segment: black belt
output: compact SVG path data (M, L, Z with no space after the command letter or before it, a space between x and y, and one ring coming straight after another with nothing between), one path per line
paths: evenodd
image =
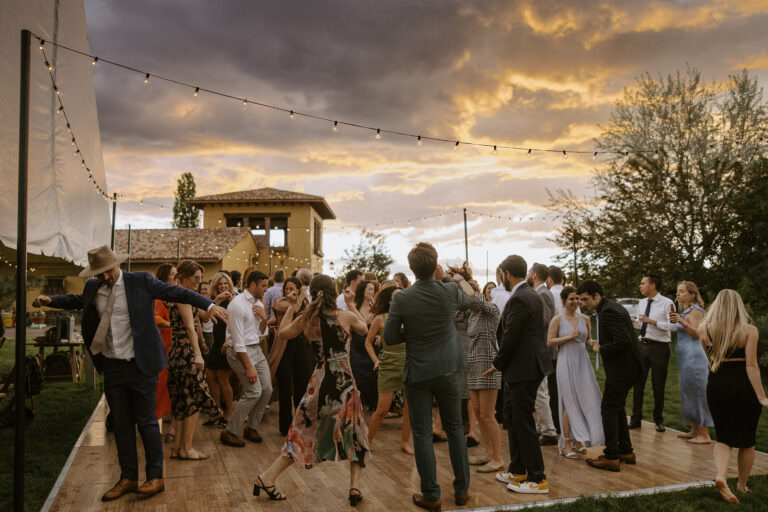
M661 343L665 344L668 343L668 342L656 340L648 338L639 338L640 342L644 344L657 343Z

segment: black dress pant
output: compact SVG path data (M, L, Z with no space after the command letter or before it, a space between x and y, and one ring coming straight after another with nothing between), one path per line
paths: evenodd
M282 435L286 435L292 422L294 411L306 391L308 383L313 371L315 358L313 348L303 335L287 341L285 351L276 372L276 377L278 388L279 414L279 430Z
M606 364L606 377L601 407L602 416L606 445L604 452L605 458L616 460L621 455L633 453L626 417L625 406L627 395L643 373L640 367L636 366L628 368L611 368Z
M539 482L545 479L544 464L533 415L534 413L537 390L543 379L543 374L538 379L513 383L503 382L504 394L504 425L508 433L510 460L508 471L515 474L527 474L527 481Z
M640 378L634 388L632 421L641 421L643 416L643 403L645 386L649 371L652 371L652 385L654 401L653 420L658 423L663 423L664 396L670 355L670 343L651 341L647 343L639 343L641 358L644 369Z
M547 380L548 382L548 388L550 400L550 407L552 415L553 423L558 434L561 434L561 427L559 421L560 417L559 410L558 391L556 373L556 371L551 374ZM553 369L557 369L557 359L552 359Z

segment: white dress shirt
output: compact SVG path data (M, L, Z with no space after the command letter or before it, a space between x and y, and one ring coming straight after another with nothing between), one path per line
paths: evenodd
M491 302L499 308L500 314L499 318L499 322L501 322L501 313L502 315L506 304L508 300L512 295L513 291L508 291L504 289L503 285L494 287L490 292L491 296Z
M343 291L342 293L338 295L336 300L337 308L341 310L346 310L348 309L344 295Z
M563 310L563 303L560 295L564 287L560 284L555 284L549 289L552 294L554 299L555 313L557 315L562 314Z
M660 342L671 343L671 334L672 324L669 317L671 308L674 304L672 300L658 294L652 298L650 311L648 317L657 322L656 326L648 322L644 338ZM644 314L646 310L648 299L644 298L638 303L637 312L638 317ZM632 320L635 328L640 329L643 323L636 318Z
M229 303L227 310L229 315L226 333L226 345L233 347L235 352L246 352L246 346L255 345L259 344L261 336L266 336L268 332L268 327L263 332L260 327L261 320L253 313L252 307L257 304L263 306L262 301L254 298L248 290L244 290Z
M105 349L103 353L106 358L129 360L135 357L132 333L124 280L122 271L120 271L119 277L113 286L115 295L115 300L110 321L110 331L105 340ZM96 308L100 316L106 307L109 296L112 291L107 285L103 285L98 289L95 301Z

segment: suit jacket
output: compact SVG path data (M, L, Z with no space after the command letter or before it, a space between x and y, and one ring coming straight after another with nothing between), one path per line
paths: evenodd
M508 301L502 314L500 342L500 348L498 354L494 360L493 365L496 369L502 371L504 381L509 383L536 380L553 372L551 357L546 345L546 332L543 325L543 303L539 296L527 283L522 283Z
M208 309L212 301L192 291L160 281L147 272L123 272L123 277L133 340L136 363L140 371L146 375L153 376L157 374L167 366L167 355L155 320L154 309L154 300L158 299L172 302L189 304L200 309ZM93 355L89 350L100 321L100 316L96 306L96 296L101 282L96 279L90 279L86 282L82 295L64 295L52 296L50 307L73 310L83 310L82 333L86 348L91 356L98 371L102 372L105 358L102 354Z
M555 314L555 300L556 300L550 290L545 286L540 286L535 290L541 299L543 308L542 309L544 325L544 331L546 336L551 321ZM551 359L557 359L558 347L548 347Z
M598 339L605 370L606 376L631 373L642 367L639 343L631 318L625 308L613 301L603 298L597 308L598 324Z
M464 352L454 325L454 316L457 310L466 310L482 299L477 296L470 298L450 278L441 282L434 279L416 281L413 286L394 295L385 327L384 344L391 345L406 342L406 359L403 374L404 384L411 384L428 380L454 373L465 366Z

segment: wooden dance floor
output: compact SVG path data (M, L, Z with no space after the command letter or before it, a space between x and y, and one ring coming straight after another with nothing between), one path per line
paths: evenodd
M283 474L277 487L289 496L286 502L273 502L252 496L252 485L256 475L267 467L279 452L283 441L276 428L276 403L269 409L261 432L265 440L260 444L248 443L245 448L228 447L218 442L219 430L201 426L197 429L195 446L211 456L207 461L168 460L169 447L165 447L165 492L146 500L139 500L134 493L113 502L103 504L99 497L120 478L113 436L105 433L103 399L85 429L46 504L52 511L125 510L158 511L182 510L186 512L219 510L330 511L350 509L347 499L349 471L346 463L325 462L309 470L294 465ZM546 470L551 490L549 495L520 495L510 492L490 474L477 474L471 466L470 502L463 509L482 508L634 490L705 481L713 478L711 446L693 446L676 437L677 432L656 433L652 424L646 422L641 431L631 431L639 463L635 466L623 465L620 474L591 469L581 460L571 460L558 456L556 447L543 447ZM372 446L373 457L363 470L361 488L365 498L357 510L420 510L411 503L411 494L419 491L419 480L413 458L399 451L400 419L387 419ZM447 443L435 444L439 480L443 495L443 510L457 509L453 502L452 480ZM768 454L757 453L753 474L768 474ZM144 480L142 449L139 441L140 479ZM470 455L482 455L482 446L469 449ZM735 476L735 466L729 476Z

